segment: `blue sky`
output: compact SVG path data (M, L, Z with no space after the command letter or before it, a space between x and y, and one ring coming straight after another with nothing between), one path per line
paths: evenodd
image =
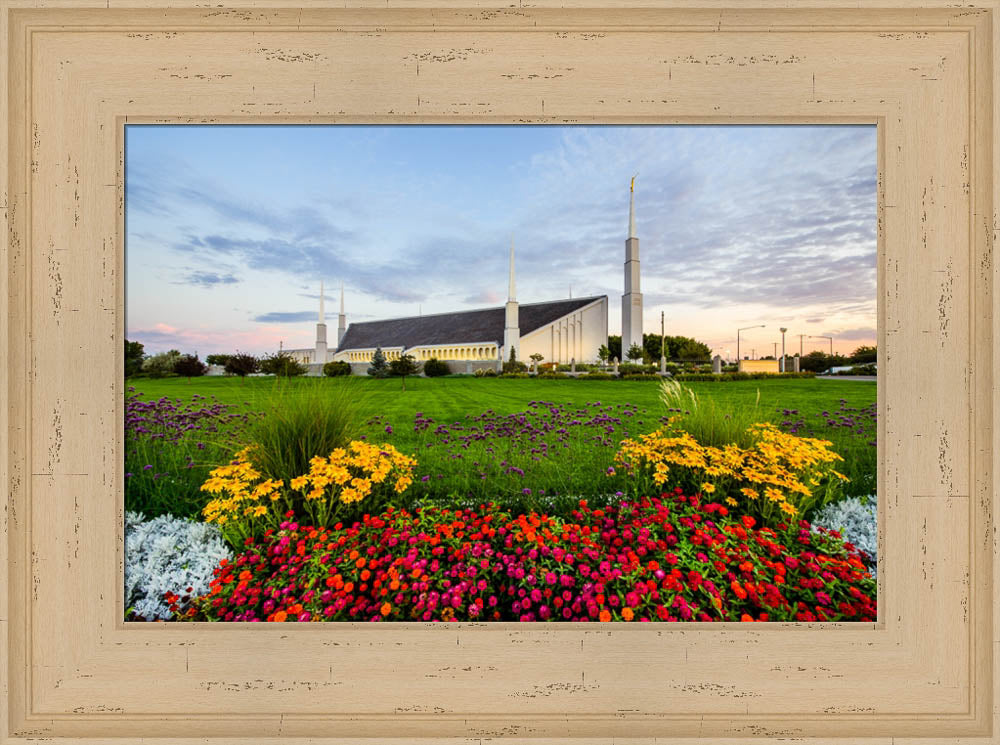
M629 179L638 171L635 191L646 330L658 333L663 310L668 333L695 336L722 354L735 353L735 328L765 323L766 327L741 333L741 348L770 355L782 325L789 328L789 347L798 350L798 334L835 337L838 352L876 341L876 134L873 126L254 126L131 125L126 128L126 332L152 352L173 348L202 355L239 350L258 354L313 344L320 278L325 280L329 326L335 327L339 282L344 281L348 322L500 305L506 297L508 247L514 235L519 302L604 294L610 298L609 329L619 333ZM825 339L806 340L806 351L829 347Z

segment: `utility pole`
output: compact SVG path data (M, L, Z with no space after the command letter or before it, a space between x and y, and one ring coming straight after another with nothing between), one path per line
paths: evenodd
M800 361L804 354L803 340L807 335L803 334L799 334L800 342Z

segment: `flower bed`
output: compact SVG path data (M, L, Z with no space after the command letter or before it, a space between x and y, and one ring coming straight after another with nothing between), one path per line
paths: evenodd
M411 512L392 508L352 524L317 529L289 521L260 539L248 538L243 553L218 568L210 593L194 601L181 619L240 621L558 621L875 621L875 586L858 553L824 531L814 532L805 521L760 528L752 517L731 515L725 506L676 492L596 510L581 502L567 519L533 513L517 517L490 504L471 511L427 508Z

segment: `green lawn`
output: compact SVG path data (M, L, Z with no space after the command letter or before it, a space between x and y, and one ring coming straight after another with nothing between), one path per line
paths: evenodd
M610 404L629 403L661 413L657 384L649 381L602 381L510 379L453 377L439 378L406 378L406 392L402 392L399 379L339 378L278 380L270 378L201 377L189 381L183 378L139 379L127 381L148 400L164 396L186 400L196 394L215 398L224 403L252 406L269 395L276 385L288 386L289 393L305 385L340 386L349 385L356 389L365 416L380 415L394 423L411 425L414 413L419 411L441 422L457 421L469 414L478 414L488 409L504 414L520 411L532 400L579 404L598 401ZM757 380L723 383L698 382L686 383L703 400L711 399L722 405L729 403L753 403L759 390L761 413L775 421L782 421L781 408L808 413L836 409L840 398L846 399L852 406L866 406L875 402L877 384L873 381L790 379L786 380Z
M236 411L265 411L277 392L286 398L319 391L319 399L348 388L359 410L353 415L369 441L386 442L419 459L418 481L411 490L414 498L517 496L523 491L565 494L607 490L610 480L603 478L621 439L657 430L667 413L659 398L659 385L652 381L608 381L456 378L407 378L405 393L399 379L344 378L296 379L205 377L192 379L141 379L128 381L148 401L164 397L186 403L195 395L237 406ZM874 412L875 381L787 379L721 383L695 382L688 384L703 404L711 400L723 412L760 400L755 421L769 420L800 436L813 436L831 440L835 451L845 459L840 469L851 478L844 493L859 496L875 493L876 463ZM213 452L191 453L198 466L188 477L201 478L212 464L205 457L218 459L233 451L221 440ZM491 432L523 428L526 421L543 433L527 438L508 433L494 438ZM616 417L610 430L601 425L577 426L595 416ZM519 425L504 417L529 411ZM151 476L147 473L133 479L136 489ZM474 435L475 429L488 436L489 443ZM197 498L195 486L182 490ZM156 487L162 491L169 485L161 480ZM540 400L553 406L529 406ZM538 450L544 440L550 450ZM313 399L302 404L315 407ZM163 449L161 457L174 451Z

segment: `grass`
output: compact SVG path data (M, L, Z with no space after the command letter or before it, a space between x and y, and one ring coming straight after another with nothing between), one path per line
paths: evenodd
M454 500L498 499L536 508L538 499L612 493L617 485L603 475L621 438L655 430L668 412L660 397L660 385L647 381L613 381L445 378L411 378L404 393L398 379L375 380L368 378L293 379L249 378L203 377L189 383L183 379L140 379L128 382L150 399L166 396L187 401L194 393L238 406L240 410L263 410L277 389L285 402L300 399L300 405L285 407L301 413L347 401L354 408L370 442L387 442L419 459L418 479L407 494L411 499ZM868 444L874 433L860 434L822 414L844 408L872 408L877 387L873 381L788 379L719 383L684 383L697 395L699 406L719 412L756 410L756 418L796 427L798 434L831 439L834 449L847 459L843 470L852 480L846 493L868 494L874 492L875 448ZM273 430L280 443L280 424Z
M583 380L475 379L462 377L408 378L406 393L401 392L399 379L374 380L369 378L291 379L290 396L300 387L304 394L310 382L320 382L332 392L346 383L358 383L364 398L359 408L360 417L368 418L379 414L394 422L412 421L415 411L421 411L439 421L454 421L492 409L500 415L523 411L530 401L542 399L555 402L580 404L596 401L612 404L630 403L650 412L662 413L658 385L648 381L587 381ZM757 380L724 384L691 382L684 384L695 392L701 401L711 401L721 407L732 405L753 406L759 389L761 415L777 422L783 417L773 410L778 407L810 413L836 407L841 397L858 406L874 403L876 389L874 381L857 381L798 379L794 380ZM189 385L185 378L138 379L128 381L149 400L163 396L186 400L195 394L212 397L223 403L248 404L274 386L273 378L247 378L242 384L239 378L220 377L194 378Z

